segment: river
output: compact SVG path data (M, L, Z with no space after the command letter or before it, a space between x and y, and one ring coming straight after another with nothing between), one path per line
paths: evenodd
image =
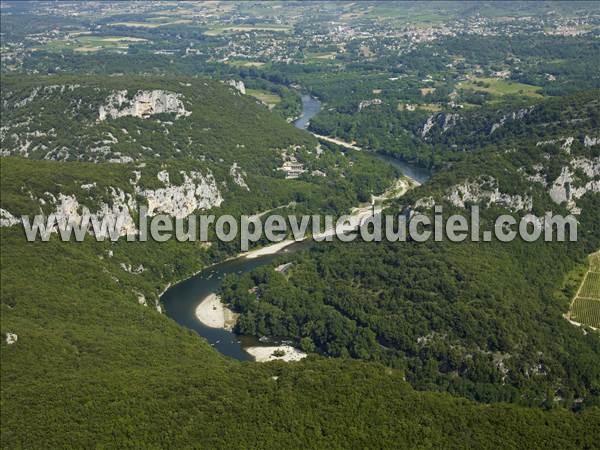
M400 170L405 175L413 179L422 184L428 180L431 175L431 171L425 168L419 167L382 153L375 153L378 158L392 165ZM303 129L307 129L311 120L321 109L321 102L317 99L309 95L304 94L301 96L302 104L302 115L293 124L298 128Z
M313 97L309 95L304 94L301 96L302 106L302 113L300 117L294 122L294 126L301 129L307 129L310 121L321 109L321 105L320 101Z
M282 254L291 253L306 248L312 244L308 240L290 245L277 254L260 256L255 258L237 257L209 267L190 278L171 287L160 297L165 309L165 314L181 325L193 330L203 337L222 354L243 361L250 361L254 359L243 349L250 346L269 345L277 344L277 341L261 342L254 336L239 336L232 332L203 325L196 317L196 309L200 302L209 295L219 291L223 278L229 274L241 274L270 263ZM395 166L404 174L421 183L425 182L430 176L429 171L417 168L392 157L378 154L378 157ZM310 119L320 111L321 105L317 99L307 95L302 95L303 113L293 124L298 128L307 129Z

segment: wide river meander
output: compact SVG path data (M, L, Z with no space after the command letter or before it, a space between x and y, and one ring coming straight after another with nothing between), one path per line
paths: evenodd
M241 336L223 329L213 328L203 325L196 316L196 307L209 295L219 291L224 277L229 274L242 274L263 265L268 264L283 254L295 252L310 246L311 242L306 241L295 243L286 247L276 254L266 255L253 258L247 258L242 256L222 262L204 269L192 277L176 284L171 287L162 295L161 300L165 308L167 316L184 326L195 331L202 336L222 354L244 361L254 358L243 349L250 346L271 345L280 343L276 341L262 342L252 336ZM421 183L425 182L430 177L430 172L385 155L376 155L381 159L396 167L405 175ZM310 121L321 109L321 103L316 99L308 95L302 95L303 113L294 123L297 128L306 129Z

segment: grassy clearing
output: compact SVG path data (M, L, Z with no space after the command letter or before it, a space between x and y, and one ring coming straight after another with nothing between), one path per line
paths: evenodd
M458 83L457 87L461 89L485 92L497 97L510 96L508 95L525 96L535 98L542 98L542 95L537 92L542 88L537 86L529 85L513 81L494 78L485 78L475 78L471 80Z
M252 96L271 107L272 107L281 102L281 97L271 92L262 90L252 89L246 89L246 94Z
M423 110L431 112L438 112L442 110L442 105L434 103L411 104L407 105L405 102L400 102L397 106L397 111L406 111Z
M430 103L426 103L422 104L419 104L416 108L432 112L438 112L442 110L442 106L440 104Z

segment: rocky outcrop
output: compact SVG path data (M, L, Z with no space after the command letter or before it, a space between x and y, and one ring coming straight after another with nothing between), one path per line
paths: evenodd
M79 224L84 215L88 215L90 219L95 218L101 220L106 217L116 222L118 215L123 215L124 219L121 229L121 235L135 233L136 229L132 214L135 210L137 206L135 199L131 194L124 192L121 188L111 188L111 199L110 204L101 201L99 209L95 212L91 212L87 206L81 205L75 195L67 195L59 193L57 197L49 193L46 193L50 204L54 204L56 209L53 213L58 223L69 224Z
M244 178L246 174L237 164L235 161L230 168L229 174L233 178L233 182L237 185L249 191L250 190Z
M438 126L442 128L442 133L446 132L457 124L458 120L460 120L460 115L456 113L437 113L429 116L426 121L421 130L421 137L425 137L435 127L433 126Z
M245 85L243 81L237 81L232 79L227 81L226 84L232 87L238 91L242 94L246 94L246 90Z
M435 201L433 197L429 196L430 197L424 197L417 200L414 205L414 209L420 211L424 210L428 210L434 207L435 203Z
M524 173L527 179L530 181L541 184L546 188L547 184L546 177L544 173L544 166L541 164L537 164L532 167L534 172L531 174L525 174L524 169L520 170L521 173Z
M600 193L600 157L592 161L584 158L577 158L572 161L570 166L563 167L561 173L552 184L549 190L549 194L553 201L558 204L566 203L566 207L574 214L578 214L582 211L575 202L589 192ZM586 176L593 179L585 181L579 180L575 173L577 169L581 170Z
M5 340L8 345L11 345L17 343L18 339L18 335L14 333L7 332Z
M442 127L444 132L455 126L460 116L459 115L455 113L450 113L452 114L444 114L444 119Z
M360 102L358 106L358 110L359 112L363 110L365 108L374 105L378 105L382 104L382 100L380 99L373 99L371 100L364 100Z
M534 107L535 106L531 106L531 107L519 109L518 111L513 111L512 113L503 115L499 122L492 124L489 135L491 135L505 124L507 120L521 120L525 118L529 114L533 111Z
M483 206L488 206L492 204L496 204L504 207L514 212L521 211L530 211L532 208L532 198L527 195L512 195L500 192L497 184L497 180L491 177L483 176L472 182L465 181L464 183L455 185L446 191L445 199L457 207L465 208L467 204L479 204Z
M571 162L571 167L574 169L578 169L582 171L587 177L592 178L600 177L600 158L589 159L582 157L576 157Z
M136 193L146 198L148 205L148 215L153 215L161 213L171 215L177 218L184 218L190 215L194 211L202 209L207 209L220 206L223 200L213 175L209 170L206 175L202 175L200 172L192 171L188 173L181 171L184 181L182 185L172 185L169 180L168 172L162 171L156 176L165 184L164 188L142 190L136 187Z
M130 180L134 190L133 194L120 188L109 187L110 200L106 202L100 202L98 209L93 213L87 206L81 204L75 195L60 193L56 196L47 192L38 200L41 205L49 204L55 206L53 213L60 224L79 224L84 215L89 215L90 221L95 220L101 221L104 217L116 223L117 217L122 214L123 220L120 232L121 235L133 234L137 231L133 217L139 206L136 196L147 200L147 215L152 216L158 214L166 214L179 218L185 218L197 210L206 209L220 206L223 200L215 179L209 170L205 176L198 171L180 172L184 182L180 185L171 184L167 170L157 173L157 177L166 187L154 189L143 189L138 184L141 178L141 171L134 171L134 179ZM10 226L21 222L6 210L0 210L2 215L1 226ZM84 190L89 191L97 188L95 183L85 185Z
M562 146L561 145L561 150L563 150L570 154L571 150L571 145L573 144L574 140L574 138L572 137L567 137L564 142Z
M134 267L130 264L120 263L120 267L126 272L128 273L137 275L142 273L146 270L142 264L138 265L140 266Z
M435 115L430 115L427 119L424 125L423 126L421 133L421 137L425 137L428 134L435 124L434 119Z
M166 113L175 113L177 117L188 116L192 113L186 110L181 98L181 94L168 91L158 90L154 90L148 91L144 90L138 91L130 100L127 90L121 90L112 93L106 100L106 104L99 107L99 116L98 120L102 121L110 118L114 119L119 117L128 116L143 118L147 118L155 114Z
M600 145L600 138L598 137L589 137L586 135L584 139L584 147L588 148L596 145Z
M555 180L549 183L547 179L543 164L537 164L533 166L534 174L524 174L528 180L542 185L547 188L550 196L553 201L558 204L564 204L572 214L578 214L582 211L575 202L589 192L600 192L600 158L595 158L591 159L583 157L572 158L568 165L562 167L560 174ZM554 144L564 140L562 147L566 152L568 146L573 142L568 139L559 139L557 140L538 142L538 145Z
M54 85L42 86L34 87L31 91L28 96L20 100L14 102L14 108L21 108L34 101L38 96L42 96L57 93L63 93L67 91L71 92L80 87L80 84L70 84L68 85ZM10 96L10 92L8 95Z
M18 219L9 212L7 210L0 208L0 227L9 227L14 225L20 222L20 220Z

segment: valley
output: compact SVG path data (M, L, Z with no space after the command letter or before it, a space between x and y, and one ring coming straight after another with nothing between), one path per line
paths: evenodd
M1 448L595 448L600 440L600 263L600 11L596 2L345 2L170 2L5 2L0 4L0 415ZM263 236L244 248L240 238L222 239L216 226L178 240L174 228L162 227L172 239L142 239L141 216L156 224L161 216L190 231L195 218L231 216L237 226L245 215L265 221L272 216L351 216L344 229L349 231L374 212L392 217L391 231L400 230L400 219L424 219L414 228L430 239L322 240L336 231L326 227L297 242L289 229L278 243ZM101 222L124 218L112 238L101 239L76 227L85 216ZM446 224L459 215L471 225L475 209L479 218L463 240L450 240ZM569 217L567 239L543 240L546 231L559 231L558 217ZM29 241L27 231L37 214L46 232ZM506 240L486 230L520 232ZM543 229L538 239L525 239L530 230Z

